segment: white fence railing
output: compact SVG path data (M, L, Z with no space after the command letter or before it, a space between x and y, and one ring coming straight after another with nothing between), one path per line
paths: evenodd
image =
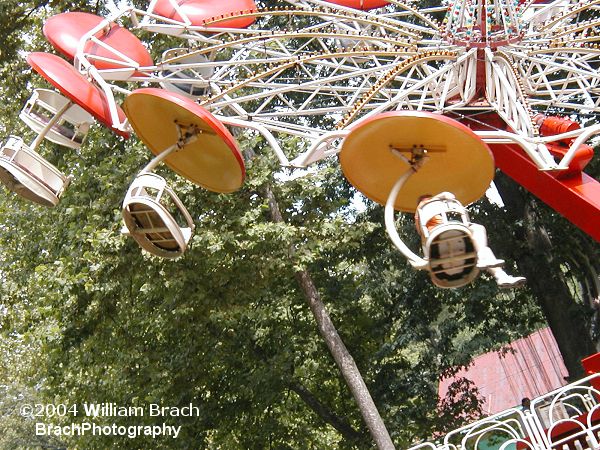
M578 381L531 400L529 407L517 407L506 410L455 430L433 442L426 442L415 446L408 450L432 449L437 450L482 450L486 449L511 450L538 450L545 449L568 450L600 450L600 374L594 374Z

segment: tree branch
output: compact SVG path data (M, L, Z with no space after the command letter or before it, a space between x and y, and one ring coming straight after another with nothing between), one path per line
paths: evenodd
M360 442L365 442L367 438L366 434L361 433L353 428L349 423L338 416L330 410L327 406L320 402L318 398L311 392L298 382L292 382L287 386L295 393L325 422L334 427L343 437L349 441Z

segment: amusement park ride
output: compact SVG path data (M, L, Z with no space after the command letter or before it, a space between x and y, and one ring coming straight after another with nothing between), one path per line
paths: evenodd
M466 0L433 3L406 0L280 0L257 5L253 0L151 0L146 10L123 6L108 19L81 12L68 12L48 18L42 32L61 56L36 52L27 55L28 64L57 90L37 89L19 116L38 135L30 145L11 135L0 149L0 178L12 191L43 205L56 206L70 180L37 152L44 138L63 146L78 149L94 119L126 139L133 132L156 155L134 179L122 205L125 231L150 253L169 258L184 254L194 229L193 219L165 179L151 172L161 162L197 185L214 192L231 193L244 184L245 162L230 128L248 129L263 136L283 167L303 168L338 153L344 175L365 196L387 207L384 221L393 242L415 268L429 271L432 281L440 287L458 287L473 281L480 269L499 269L502 263L476 237L464 206L482 197L498 168L600 242L600 183L582 171L594 154L587 142L600 132L600 125L585 123L586 116L600 112L600 52L597 35L600 1ZM402 242L396 229L394 211L418 214L425 256L419 257ZM162 33L177 45L164 51L157 62L134 33ZM280 142L290 135L299 138L305 151L289 159ZM521 284L525 279L502 274L506 286Z
M120 5L109 18L78 12L67 12L48 18L42 32L60 55L38 52L27 54L27 63L56 90L36 89L19 116L37 136L29 145L17 136L9 136L0 147L0 181L22 197L45 206L56 206L71 180L37 152L45 139L73 150L80 147L95 120L126 140L133 132L155 156L135 177L122 204L124 231L149 253L171 259L185 253L194 230L193 219L166 180L152 171L162 162L195 185L220 193L236 192L244 183L246 165L231 128L261 134L283 167L304 168L337 154L347 180L369 199L385 206L385 223L392 242L416 269L428 271L434 285L446 288L463 286L487 269L503 287L522 285L524 278L508 276L488 246L484 228L471 222L464 206L481 198L498 168L585 232L600 242L600 182L583 173L594 152L588 142L600 133L600 126L587 119L600 111L600 0L459 0L453 1L369 0L150 0L146 9ZM477 448L484 434L506 432L512 437L498 448L581 448L599 448L600 386L598 374L585 379L595 387L572 397L579 384L549 395L551 412L563 394L575 399L578 420L567 418L571 430L583 423L578 440L553 441L557 423L551 413L549 425L538 420L545 403L534 401L528 411L515 410L450 434L441 446L427 443L414 449ZM416 255L401 239L395 224L395 211L415 213L423 245L423 257ZM174 47L152 51L163 56L156 62L137 35L162 34ZM282 147L287 137L294 137L301 153L288 156Z

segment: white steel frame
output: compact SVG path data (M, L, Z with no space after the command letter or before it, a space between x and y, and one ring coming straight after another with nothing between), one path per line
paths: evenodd
M421 9L407 1L391 0L390 6L376 12L359 11L319 0L286 0L288 7L236 12L198 26L161 17L152 11L152 2L147 10L126 7L90 31L80 41L75 64L101 87L110 100L113 125L126 130L127 123L119 124L113 92L127 92L117 81L163 83L182 70L193 69L198 73L212 73L209 79L176 79L208 88L208 94L198 99L199 103L221 119L254 129L266 136L283 166L303 167L337 152L346 129L371 115L390 110L422 110L459 115L482 111L495 111L510 125L510 130L477 132L487 142L507 142L519 144L541 170L566 170L580 144L600 132L597 126L585 126L569 134L541 138L533 121L534 112L573 114L583 113L594 114L600 112L600 51L598 47L599 1L555 0L548 4L537 4L529 0L517 5L505 0L459 0L443 6ZM134 28L178 37L191 53L206 57L206 62L194 64L178 62L177 57L142 68L115 50L115 60L123 69L97 70L84 50L88 40L100 41L95 37L108 23L127 16ZM280 138L287 135L303 138L306 151L290 159L281 149ZM565 156L557 163L544 144L566 138L577 138ZM218 28L219 21L251 15L257 22L247 29ZM480 71L485 71L485 97L483 103L473 104Z

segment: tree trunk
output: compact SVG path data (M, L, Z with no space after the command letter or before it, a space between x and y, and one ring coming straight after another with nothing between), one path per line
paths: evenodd
M305 269L295 272L295 277L308 303L317 323L318 329L343 376L358 406L364 420L377 447L382 450L393 450L394 446L390 436L355 362L338 333L322 301L310 274ZM279 223L284 222L278 203L271 189L267 185L265 192L269 205L272 220Z
M526 277L528 286L538 301L555 338L569 374L569 379L573 381L583 376L584 372L580 360L596 352L584 318L584 305L579 305L573 297L565 280L560 274L560 261L555 261L552 252L552 243L544 227L536 221L533 203L524 193L520 192L517 184L504 175L496 177L496 185L507 208L510 221L514 223L523 222L523 227L515 226L514 235L515 241L524 243L527 250L514 255L521 274Z

